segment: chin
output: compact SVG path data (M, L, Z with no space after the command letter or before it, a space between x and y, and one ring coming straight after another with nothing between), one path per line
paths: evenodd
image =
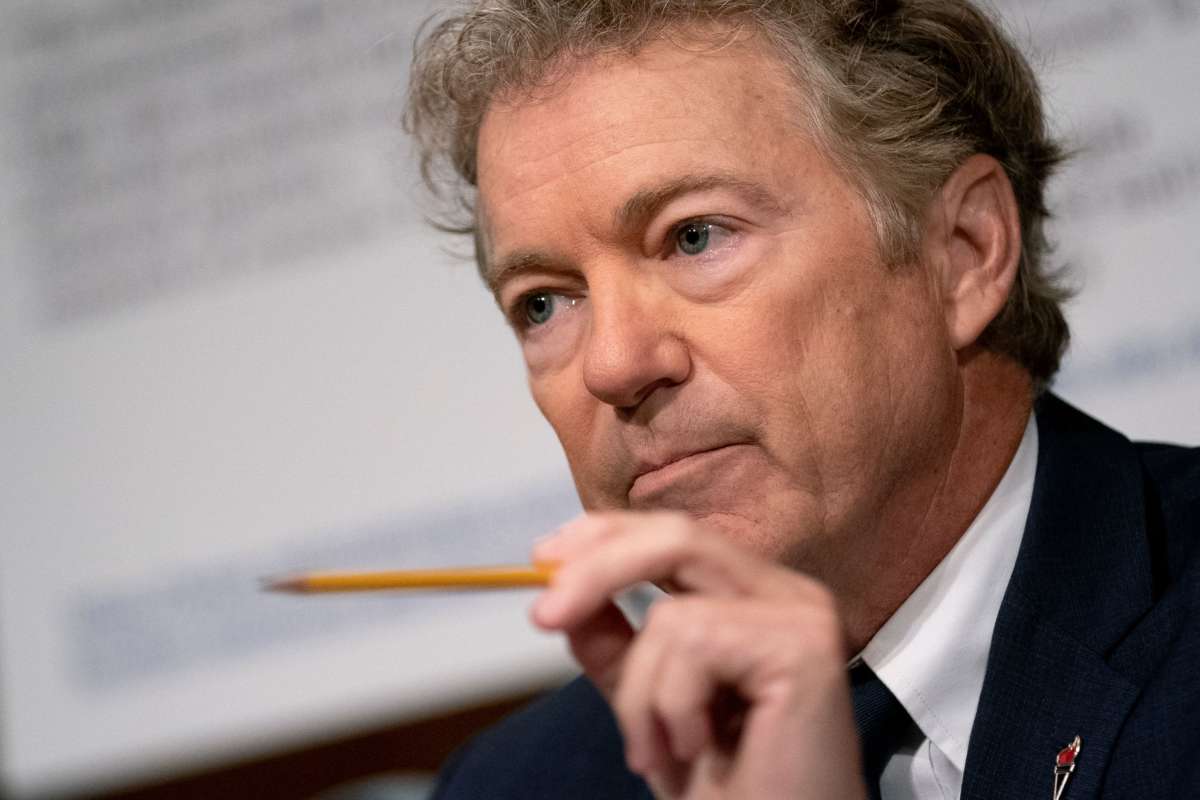
M689 515L705 526L721 533L727 537L760 555L773 561L781 561L786 555L790 543L788 534L761 520L742 512L725 510L697 512L686 510Z
M822 536L811 528L797 529L794 520L786 525L730 512L707 512L692 515L705 525L721 533L762 557L776 563L805 573L817 578L821 578L821 553L828 548L823 547Z

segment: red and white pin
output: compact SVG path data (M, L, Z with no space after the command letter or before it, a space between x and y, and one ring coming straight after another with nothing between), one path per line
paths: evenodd
M1081 738L1077 735L1070 744L1058 752L1055 760L1053 800L1061 800L1068 781L1075 768L1078 757L1081 750Z

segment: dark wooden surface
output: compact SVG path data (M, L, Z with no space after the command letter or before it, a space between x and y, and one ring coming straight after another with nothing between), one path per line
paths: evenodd
M286 753L257 758L200 773L185 775L161 782L93 796L93 800L249 800L306 798L339 785L387 772L433 772L454 749L477 732L533 699L537 694L510 697L485 705L460 710L441 716L384 728Z

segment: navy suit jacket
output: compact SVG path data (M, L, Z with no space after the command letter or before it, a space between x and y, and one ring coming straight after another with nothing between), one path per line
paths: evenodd
M1038 402L1039 457L1031 508L1016 565L996 621L984 685L970 742L961 796L965 800L1050 798L1056 754L1078 734L1083 746L1062 800L1090 798L1200 798L1200 557L1193 551L1200 538L1200 449L1133 443L1049 394ZM620 733L605 701L586 679L579 679L481 735L447 764L435 797L441 800L568 798L651 798L645 784L625 768Z

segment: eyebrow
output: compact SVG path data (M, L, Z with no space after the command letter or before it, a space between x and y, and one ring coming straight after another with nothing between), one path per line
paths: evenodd
M668 203L682 196L694 193L716 190L733 191L753 206L771 213L783 213L786 209L765 186L727 173L682 175L661 185L637 191L614 212L614 225L626 236L645 227ZM497 293L502 285L516 275L526 272L568 272L572 267L563 259L538 250L520 250L509 254L486 267L485 280L493 294Z
M614 221L618 229L626 232L640 230L666 205L678 197L694 193L716 190L727 190L737 194L752 205L770 212L779 213L785 210L781 203L761 184L725 173L684 175L659 186L638 191L615 212Z
M562 259L539 250L518 250L495 262L488 264L484 274L486 284L493 295L497 295L502 285L515 276L527 272L569 272L572 267Z

